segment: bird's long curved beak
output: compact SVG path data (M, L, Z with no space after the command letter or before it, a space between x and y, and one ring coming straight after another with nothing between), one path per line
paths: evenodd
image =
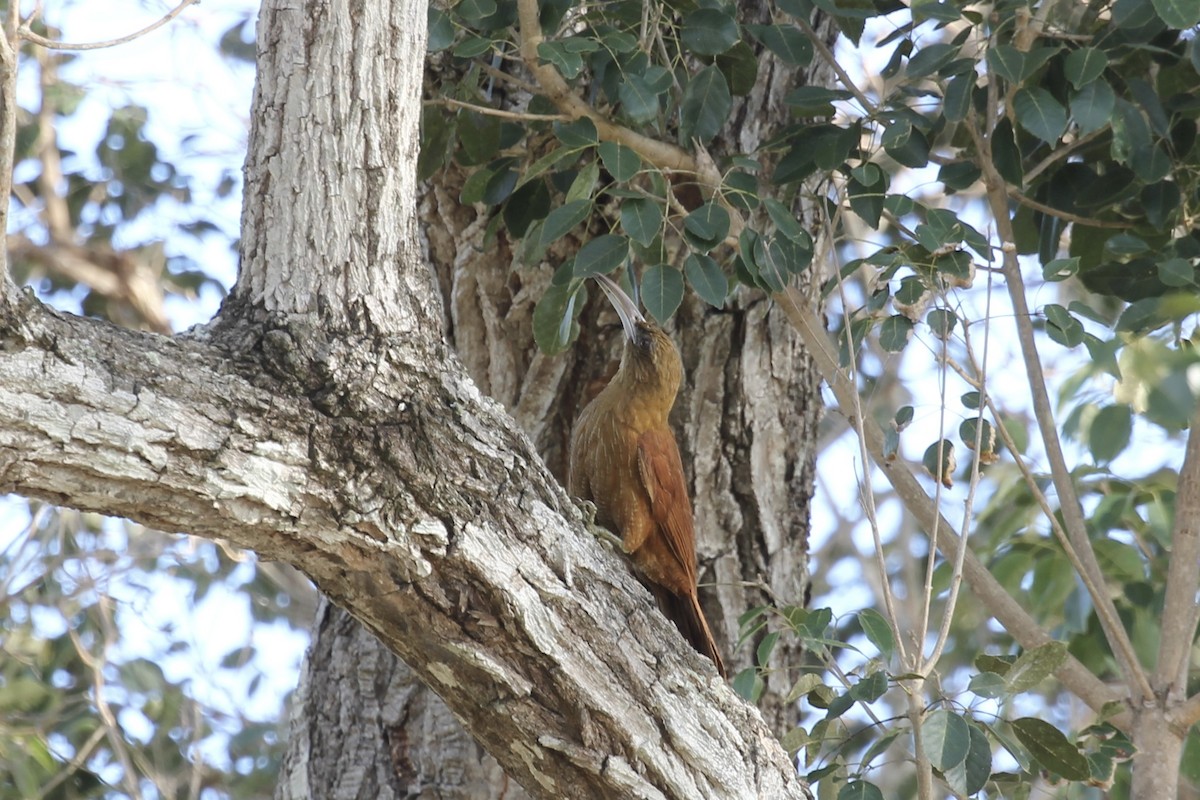
M606 275L600 274L593 276L620 317L625 334L630 341L635 341L637 334L637 323L646 321L644 317L630 297L626 294L618 284Z

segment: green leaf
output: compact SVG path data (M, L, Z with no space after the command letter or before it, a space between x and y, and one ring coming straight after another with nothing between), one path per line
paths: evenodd
M678 307L682 299L684 286L683 278L679 270L663 263L649 267L642 276L641 285L641 299L648 312L662 325L666 322Z
M478 57L492 50L493 44L491 39L472 35L467 37L452 49L453 55L459 58L469 59Z
M933 73L953 60L958 54L960 49L957 45L942 43L936 43L924 47L911 56L908 62L908 76L912 79L924 77Z
M549 214L551 202L550 194L543 180L519 186L511 195L505 205L503 213L505 225L514 236L523 237L535 221L543 219Z
M1063 306L1056 304L1049 304L1044 308L1047 320L1046 331L1050 338L1065 347L1072 348L1082 343L1085 332L1081 323Z
M1005 118L998 122L992 134L992 156L994 165L999 173L1008 183L1018 187L1023 185L1023 161L1021 153L1016 144L1014 131L1009 120Z
M1161 231L1174 221L1181 206L1182 194L1177 183L1168 180L1150 184L1143 188L1140 197L1148 221L1152 226Z
M868 703L874 702L884 695L888 688L888 681L886 673L882 670L875 670L855 684L850 690L851 696L856 700Z
M923 722L921 728L921 743L927 757L935 768L944 772L962 763L967 757L970 745L970 735L968 723L960 716L943 708L929 714Z
M566 199L567 203L579 200L591 200L600 171L599 164L594 160L584 165L576 175L566 193Z
M565 79L572 80L582 72L583 66L583 58L577 53L571 51L564 47L562 42L550 41L544 41L538 44L537 53L542 60L551 64L560 72Z
M899 352L903 350L912 335L913 325L912 321L906 317L899 315L893 315L883 321L879 329L879 337L880 345L888 352Z
M539 159L529 166L521 177L520 184L525 184L544 173L566 159L577 156L579 151L575 149L566 147L559 147Z
M762 199L770 217L779 233L792 241L803 241L808 235L797 219L794 212L790 210L782 203L772 197L766 197Z
M1088 444L1094 459L1099 463L1106 463L1117 457L1129 445L1132 432L1132 415L1130 407L1124 404L1116 404L1102 408L1095 416L1089 430Z
M949 122L960 122L966 119L970 106L971 98L977 79L977 74L972 71L955 76L948 82L944 95L944 114Z
M461 150L458 162L465 166L476 166L487 162L496 154L500 145L501 124L497 118L471 111L464 111L459 113L459 121L457 127Z
M707 252L720 244L728 234L730 225L730 215L718 202L709 201L690 213L684 220L684 235L690 246L699 252Z
M769 663L770 657L778 641L780 636L779 632L772 632L764 636L757 646L755 655L757 663L765 666Z
M884 659L889 659L894 652L895 644L891 628L884 617L876 609L864 609L858 613L859 622L867 638L876 648Z
M969 750L963 762L945 772L945 776L949 786L962 796L974 795L985 786L991 774L992 757L990 744L985 732L976 725L968 724L969 734Z
M775 25L748 25L747 27L752 34L785 63L800 67L806 66L811 62L814 51L811 43L801 30L793 25L779 24Z
M744 41L739 41L732 48L716 57L715 62L718 67L726 77L731 94L735 96L747 96L753 89L757 80L760 56L751 45Z
M1078 257L1063 259L1055 259L1047 263L1043 267L1043 279L1049 282L1055 282L1064 280L1076 274L1079 270L1080 258Z
M913 168L920 168L925 166L929 159L929 141L923 132L915 128L907 122L899 122L888 127L882 138L882 142L887 153L902 165Z
M812 738L803 727L797 726L780 737L780 744L783 749L793 756L801 749L811 742Z
M681 141L690 145L692 138L698 139L703 143L712 139L721 129L728 118L731 107L731 96L725 77L716 66L709 66L699 72L687 85L680 105Z
M873 164L867 164L860 168L855 168L847 187L851 209L857 214L872 228L877 228L884 209L886 191L888 186L886 176L878 166Z
M448 14L430 4L427 11L428 31L427 52L432 53L439 52L448 48L453 42L455 35L453 24Z
M535 341L540 349L549 356L564 351L577 334L578 326L575 320L586 298L585 290L582 284L573 287L569 284L562 286L550 286L538 301L533 314L533 330Z
M572 148L581 148L596 145L599 141L598 131L591 119L584 117L570 123L554 123L553 128L556 137L565 145Z
M575 200L557 208L549 213L542 228L541 240L544 245L550 244L563 236L585 219L590 214L592 207L592 200Z
M688 281L699 296L707 303L717 308L723 307L728 290L728 280L715 260L706 255L693 253L684 260L684 272Z
M958 320L957 316L952 310L945 308L933 308L927 316L926 321L935 337L944 340L949 339L955 328Z
M1016 87L1022 82L1025 68L1025 54L1012 45L999 45L988 50L987 57L987 63L992 71Z
M739 39L738 27L733 17L728 11L717 8L700 8L685 15L681 37L685 47L697 55L714 56L724 52L732 47Z
M837 800L883 800L883 795L880 789L870 782L857 780L849 782L841 787L837 795Z
M1066 645L1058 641L1051 641L1023 653L1012 665L1005 677L1009 689L1013 694L1031 690L1056 671L1065 662L1068 655Z
M1108 66L1108 58L1102 49L1088 46L1075 50L1066 57L1064 65L1066 75L1074 87L1078 89L1098 78Z
M620 210L621 227L631 239L644 247L649 247L661 230L663 214L658 201L650 198L632 198L622 202Z
M1007 694L1007 687L1003 678L993 672L983 672L972 677L969 684L968 689L979 696L991 699L999 698Z
M923 455L922 460L922 465L930 476L947 488L951 488L953 484L953 473L957 465L956 456L952 442L947 439L943 439L929 445Z
M795 113L802 116L823 117L832 115L835 111L834 102L851 98L852 96L849 92L817 86L803 86L789 91L784 98L784 103L793 109Z
M732 687L736 693L749 702L756 702L766 686L763 679L759 676L755 667L749 667L739 672L732 682Z
M636 74L626 74L623 78L618 88L618 98L621 103L621 112L634 123L646 123L655 120L660 112L659 95L642 77Z
M1193 0L1152 0L1154 8L1160 18L1168 27L1185 30L1194 26L1200 22L1200 5Z
M455 12L468 22L477 22L491 16L497 12L497 6L495 0L464 0L455 7Z
M594 275L610 273L624 261L628 254L628 240L623 236L612 234L604 234L590 240L582 246L576 256L573 273L576 278L586 278Z
M823 684L819 675L809 672L801 675L791 689L788 694L785 702L791 704Z
M1014 108L1017 121L1024 129L1051 145L1056 144L1066 129L1067 113L1061 104L1045 89L1019 89L1014 99Z
M640 157L631 149L625 146L614 142L607 141L602 143L597 147L605 167L617 181L622 182L630 180L640 171L642 164Z
M1195 285L1196 281L1195 268L1189 260L1177 257L1158 262L1158 275L1160 280L1168 286L1179 288Z
M1042 767L1070 781L1084 781L1090 776L1090 770L1086 757L1055 727L1041 720L1033 718L1021 718L1013 722L1012 726L1019 742L1028 750L1031 757Z

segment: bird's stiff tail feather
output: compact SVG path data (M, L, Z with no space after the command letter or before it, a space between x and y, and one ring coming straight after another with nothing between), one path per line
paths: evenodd
M724 664L696 594L686 595L677 595L657 584L651 584L652 589L660 609L676 626L696 651L710 659L723 679L727 677Z

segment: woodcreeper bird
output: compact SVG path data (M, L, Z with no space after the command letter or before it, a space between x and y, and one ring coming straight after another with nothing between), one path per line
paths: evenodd
M727 674L698 598L693 516L677 443L667 420L683 376L679 351L662 329L644 317L621 287L603 274L595 278L620 317L626 340L618 371L606 387L586 406L575 426L570 443L568 489L575 496L596 505L596 522L619 533L623 547L647 581L660 608L698 652L710 658L723 678Z

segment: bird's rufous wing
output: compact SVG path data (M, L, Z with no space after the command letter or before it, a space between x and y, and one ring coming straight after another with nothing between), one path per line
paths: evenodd
M689 585L695 587L696 571L693 519L680 456L674 437L669 431L651 430L642 433L638 440L638 466L641 479L650 501L651 515L660 530L671 553L688 577Z

